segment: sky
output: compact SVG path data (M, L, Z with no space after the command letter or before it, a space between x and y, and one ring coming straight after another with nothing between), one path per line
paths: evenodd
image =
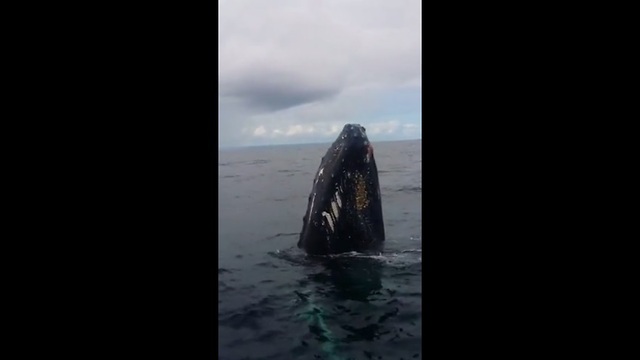
M218 84L219 96L219 147L318 142L333 142L346 122L364 125L370 141L420 139L421 133L421 0L219 0Z

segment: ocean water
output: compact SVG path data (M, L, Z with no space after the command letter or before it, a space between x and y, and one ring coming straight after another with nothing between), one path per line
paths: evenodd
M421 359L422 328L421 177L421 140L376 143L372 138L379 175L386 235L385 251L376 257L353 253L316 259L309 258L296 246L314 176L329 144L316 144L258 147L223 150L219 152L219 210L218 329L219 359L224 360L261 359Z

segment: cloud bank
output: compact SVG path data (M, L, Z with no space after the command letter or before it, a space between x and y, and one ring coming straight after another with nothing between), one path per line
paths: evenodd
M380 1L334 0L221 0L219 4L219 138L221 146L303 142L332 141L346 122L365 124L370 138L420 138L421 108L421 0Z

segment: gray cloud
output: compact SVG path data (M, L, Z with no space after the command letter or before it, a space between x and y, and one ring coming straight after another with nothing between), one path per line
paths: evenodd
M403 88L412 87L420 92L421 62L421 0L219 0L219 117L220 141L237 142L250 141L253 131L262 126L269 131L285 133L296 126L310 126L315 129L329 127L334 123L345 122L369 112L384 95ZM300 137L313 137L313 133L301 133Z
M282 71L278 72L266 70L264 71L252 71L243 77L229 83L223 90L222 95L240 99L248 106L257 110L276 111L328 98L339 93L342 88L337 84L330 84L310 81L294 74Z

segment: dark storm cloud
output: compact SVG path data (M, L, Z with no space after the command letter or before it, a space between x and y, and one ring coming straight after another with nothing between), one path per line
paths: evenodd
M338 94L342 89L336 84L313 83L286 73L279 73L257 72L252 74L227 85L223 91L223 95L235 97L243 101L245 105L255 110L268 111L275 111L282 110L304 104L326 99Z

